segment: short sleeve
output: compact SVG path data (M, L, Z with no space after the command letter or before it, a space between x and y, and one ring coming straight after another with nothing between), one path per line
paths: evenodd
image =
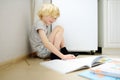
M46 31L46 26L42 23L44 22L38 21L34 24L36 32L37 30L41 29L45 31Z

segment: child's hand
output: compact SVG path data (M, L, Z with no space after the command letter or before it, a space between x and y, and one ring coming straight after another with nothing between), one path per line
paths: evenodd
M66 54L68 55L65 55L61 58L64 60L71 59L75 59L76 57L75 56L71 54Z

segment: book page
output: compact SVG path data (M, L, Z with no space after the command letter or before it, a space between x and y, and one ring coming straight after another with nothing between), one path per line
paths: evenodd
M92 56L90 57L80 58L68 60L57 60L59 59L44 62L40 63L42 65L46 67L54 70L64 74L67 73L80 69L84 68L85 67L91 67L91 64L95 58L99 57L97 56Z
M86 64L81 63L80 65L79 62L75 60L52 60L52 61L41 63L43 65L49 68L64 74L75 70L81 67L82 66Z

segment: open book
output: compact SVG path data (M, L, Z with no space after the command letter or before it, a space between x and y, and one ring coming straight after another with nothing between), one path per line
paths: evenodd
M95 73L105 75L114 77L118 77L120 80L120 59L115 59L114 61L114 59L110 61L103 64L99 66L97 66L93 68L91 68L91 71Z
M53 60L42 62L40 64L46 67L54 70L64 74L67 73L82 69L87 68L88 68L99 65L103 63L104 63L104 60L105 62L108 58L105 56L89 56L91 57L80 58L68 60L58 60L60 59Z

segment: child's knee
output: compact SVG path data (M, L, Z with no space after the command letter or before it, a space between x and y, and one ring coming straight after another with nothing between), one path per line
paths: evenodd
M64 32L64 30L62 26L58 25L55 27L58 31Z

